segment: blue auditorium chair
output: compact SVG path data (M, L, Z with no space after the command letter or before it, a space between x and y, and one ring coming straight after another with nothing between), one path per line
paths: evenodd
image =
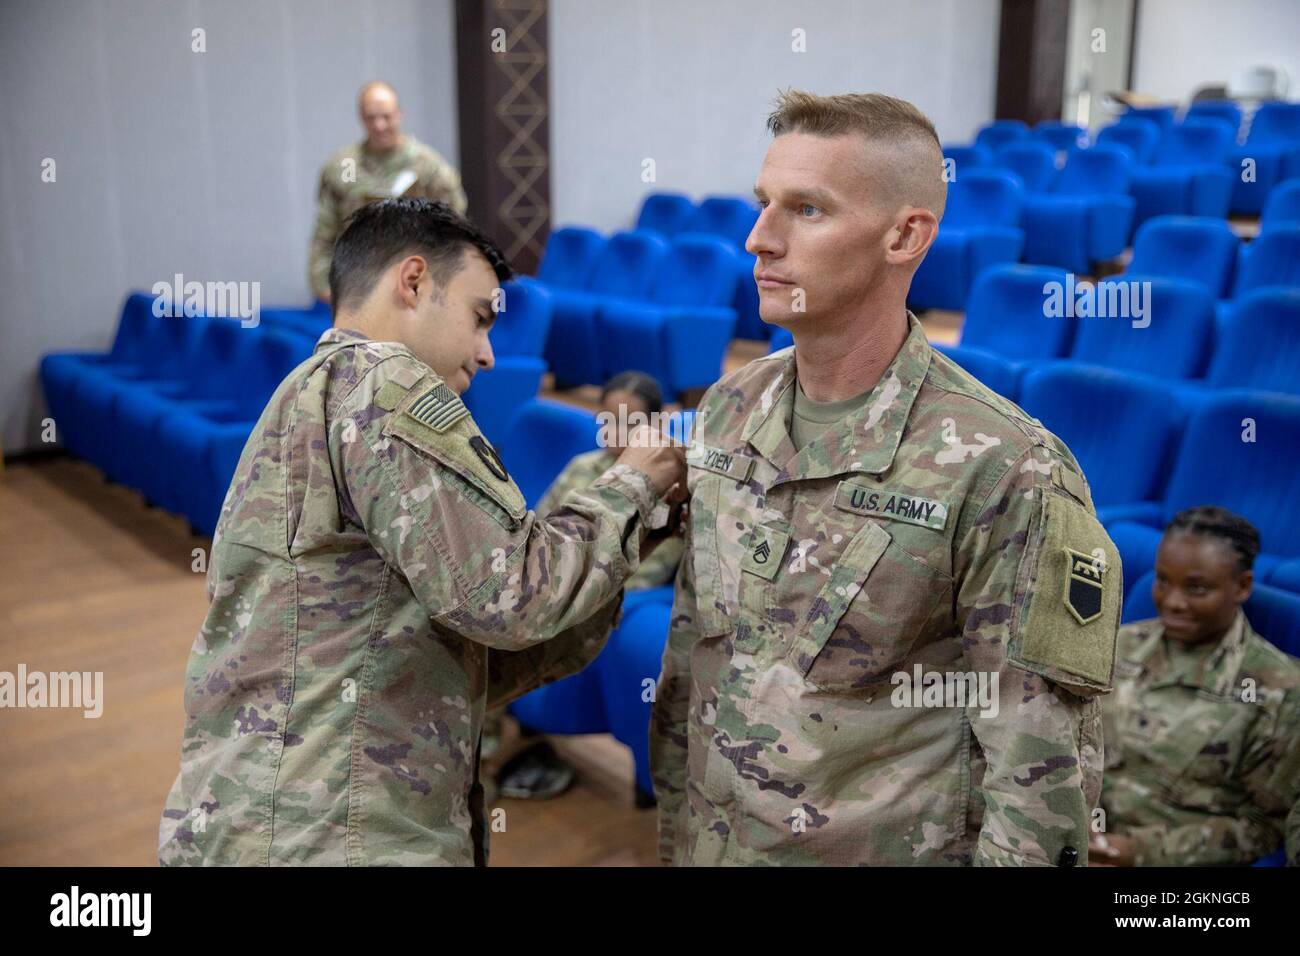
M1058 361L1030 371L1021 384L1018 403L1066 443L1082 467L1096 507L1158 500L1178 449L1178 440L1187 415L1166 386L1155 380L1097 367Z
M1183 388L1184 400L1202 401L1208 391L1235 388L1300 395L1300 287L1284 288L1275 286L1262 288L1247 294L1230 304L1203 388Z
M1149 220L1140 227L1134 240L1132 258L1126 271L1131 274L1188 280L1204 285L1216 299L1225 297L1230 287L1240 242L1226 221L1206 218L1165 216Z
M1251 595L1244 604L1243 609L1253 629L1261 636L1289 655L1300 656L1300 596L1267 584L1256 583ZM1155 570L1148 570L1133 584L1125 601L1122 618L1124 624L1158 617L1152 592L1155 581Z
M1048 193L1027 194L1020 224L1025 234L1023 261L1030 263L1057 266L1078 273L1089 273L1094 263L1115 258L1125 250L1131 230L1135 201L1127 194L1133 165L1132 153L1123 146L1101 144L1088 149L1071 151Z
M590 411L551 400L534 398L523 403L512 420L505 439L498 446L499 454L530 508L535 507L549 486L575 456L597 449L598 418Z
M1122 557L1125 579L1129 586L1154 565L1154 558L1163 529L1178 511L1195 506L1217 504L1247 518L1260 530L1262 547L1256 566L1257 577L1264 581L1283 560L1300 556L1300 473L1294 466L1293 450L1300 446L1300 397L1247 390L1227 390L1211 394L1191 415L1163 500L1107 507L1099 515Z
M1026 123L1019 120L994 120L981 128L976 135L975 144L993 152L1010 142L1029 138L1030 131Z
M735 337L756 340L766 340L771 328L761 321L759 313L759 294L753 275L756 258L746 250L746 242L757 221L760 211L752 200L740 197L713 196L704 198L692 217L682 227L678 235L700 234L720 237L732 244L736 252L736 266L737 278L733 300L729 303L736 312Z
M539 268L537 278L551 288L580 290L586 288L598 259L606 247L606 239L595 230L579 227L566 227L550 232Z
M1290 226L1279 225L1262 232L1255 240L1242 246L1238 264L1237 275L1232 298L1238 298L1253 291L1268 288L1300 288L1300 222Z
M1267 578L1267 582L1272 586L1294 593L1300 593L1300 558L1286 560L1280 563L1275 567Z
M47 407L54 422L59 443L73 456L90 460L95 434L76 397L75 390L77 382L88 375L99 373L125 380L141 377L150 366L157 343L156 332L161 319L152 314L152 297L143 293L132 293L125 298L109 352L56 352L45 355L41 361L40 374Z
M331 306L318 300L306 308L266 308L260 310L259 318L261 323L270 328L317 339L331 326L333 320Z
M1300 156L1300 103L1270 102L1261 105L1251 120L1245 144L1230 151L1225 162L1233 181L1231 212L1241 214L1258 214L1264 207L1273 188L1287 177L1287 169L1296 166L1296 158ZM1247 181L1243 176L1243 165L1248 160L1253 163L1254 181ZM1300 175L1300 169L1291 168L1294 175Z
M1241 108L1236 102L1229 100L1204 100L1190 104L1183 119L1203 119L1207 118L1216 119L1227 124L1233 132L1234 142L1242 123L1243 116Z
M916 309L933 308L963 310L976 278L988 268L1018 260L1024 243L1024 233L1019 227L1024 188L1017 176L1002 170L974 170L961 175L949 185L946 210L936 239L914 276L908 296L909 305Z
M1096 283L1096 301L1106 303L1107 316L1079 317L1070 360L1160 379L1183 380L1204 376L1214 346L1215 328L1214 298L1201 286L1191 282L1128 273ZM1145 314L1138 320L1132 307L1135 295L1144 298ZM1126 310L1122 304L1126 294L1131 307Z
M1067 152L1088 147L1088 132L1086 128L1073 124L1067 124L1060 121L1043 120L1036 124L1031 135L1035 138L1047 143L1056 152Z
M774 326L771 333L770 342L769 354L794 345L794 341L792 333L788 330L782 327Z
M1047 317L1045 304L1053 284L1065 289L1067 277L1063 270L1039 266L1001 265L989 269L981 275L971 293L962 329L960 344L956 346L935 345L936 349L947 356L988 387L1009 398L1015 398L1019 379L1028 362L1058 358L1067 355L1074 336L1076 320L1064 317Z
M1260 222L1261 232L1275 228L1300 225L1300 178L1286 180L1272 190L1262 213Z
M1003 146L996 152L994 161L997 168L1005 169L1019 177L1029 195L1047 191L1057 175L1056 152L1048 143L1035 139L1013 141Z
M1234 144L1232 131L1220 120L1190 119L1169 129L1162 138L1149 166L1134 169L1130 191L1135 200L1135 224L1139 227L1148 220L1161 215L1201 216L1221 219L1227 216L1233 187L1231 174L1225 165L1225 160Z
M656 232L668 240L675 237L696 213L696 205L692 199L684 194L664 191L647 194L643 201L634 229Z
M1121 120L1121 121L1101 129L1097 135L1096 144L1121 146L1131 151L1137 164L1147 164L1152 160L1161 138L1161 128L1153 122L1139 119Z
M942 148L944 159L952 161L954 179L959 178L963 172L969 170L993 168L993 153L988 149L982 146L970 145L946 144Z
M683 232L672 244L661 264L647 302L608 302L601 305L597 318L603 365L602 378L633 367L658 379L667 401L673 400L682 390L710 385L720 376L725 353L735 330L736 314L733 305L737 284L736 251L726 240L713 236Z
M545 353L546 362L555 376L557 387L563 388L603 381L603 344L597 341L596 315L602 302L621 300L645 301L669 247L667 241L655 233L630 231L615 233L608 241L595 261L585 286L579 289L548 286L553 295L552 323Z
M495 361L493 369L479 371L462 398L479 428L491 443L496 444L505 437L512 418L520 405L538 393L547 364L541 357L546 345L552 319L553 295L547 287L535 279L521 277L502 284L503 300L489 335Z
M1166 132L1175 125L1177 107L1166 105L1164 106L1140 107L1130 107L1121 116L1121 122L1146 121L1154 123L1161 132Z

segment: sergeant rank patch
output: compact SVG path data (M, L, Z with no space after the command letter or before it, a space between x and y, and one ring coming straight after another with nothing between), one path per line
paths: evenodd
M443 432L470 413L458 395L444 383L439 383L416 398L406 410L406 414L437 432Z
M1067 547L1065 549L1069 570L1065 585L1064 602L1067 609L1080 625L1086 625L1101 616L1103 601L1105 564L1092 555L1084 554Z

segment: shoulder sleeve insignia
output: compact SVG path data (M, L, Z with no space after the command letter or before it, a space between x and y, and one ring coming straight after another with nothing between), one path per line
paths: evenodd
M442 433L470 413L459 396L447 384L439 382L414 399L406 409L406 414L437 432Z

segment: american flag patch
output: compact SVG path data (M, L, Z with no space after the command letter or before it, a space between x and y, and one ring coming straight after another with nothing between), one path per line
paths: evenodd
M418 397L405 411L409 416L438 432L443 432L470 413L458 395L445 384L438 384Z

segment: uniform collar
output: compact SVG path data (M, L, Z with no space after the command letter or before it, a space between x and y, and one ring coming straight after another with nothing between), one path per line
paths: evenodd
M811 442L797 454L790 435L796 376L795 349L788 349L777 377L767 386L745 424L741 437L778 469L777 481L817 479L853 471L879 475L891 467L915 398L928 371L932 352L921 323L908 311L909 332L901 348L862 406L852 413L842 426Z
M1144 670L1154 676L1152 687L1177 685L1206 690L1223 697L1233 691L1253 630L1241 609L1220 642L1187 671L1174 671L1172 661L1166 649L1163 625L1158 623L1147 638L1135 651L1131 659L1142 664Z
M359 342L368 341L368 337L356 330L334 327L330 327L320 337L313 351L319 351L325 347L353 342Z

